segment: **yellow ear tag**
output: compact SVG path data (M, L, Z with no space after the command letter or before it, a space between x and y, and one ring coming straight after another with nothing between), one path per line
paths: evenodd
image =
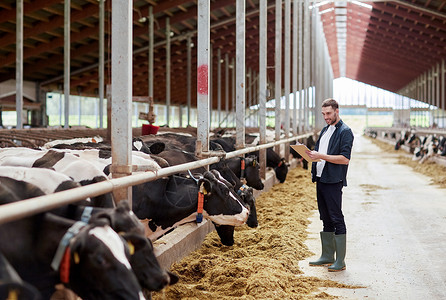
M18 300L19 298L18 299L18 294L16 289L12 289L11 291L10 289L7 300Z
M73 256L75 264L79 264L80 260L79 254L76 252L74 252Z
M253 166L256 166L256 160L253 160Z
M203 182L200 186L199 192L203 194L204 195L208 194L207 193L207 192L204 186L204 184Z
M133 255L135 252L135 248L133 244L129 241L127 242L129 249L130 255Z

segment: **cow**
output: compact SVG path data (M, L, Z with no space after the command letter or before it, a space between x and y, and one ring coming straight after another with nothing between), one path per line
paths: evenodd
M281 158L273 149L274 148L267 148L267 167L273 168L275 172L276 177L279 181L281 183L285 182L288 171L288 165L286 162L285 158ZM252 153L259 158L259 152L257 151Z
M276 176L280 183L282 183L286 180L286 176L288 171L288 165L285 160L285 159L280 157L272 148L267 148L267 167L270 167L274 169ZM220 137L222 138L213 139L212 141L222 146L222 147L226 152L230 152L235 151L235 139L232 137ZM245 137L247 143L253 145L258 145L258 136L246 134ZM260 152L256 151L251 153L257 157L259 157L259 153Z
M145 232L144 227L140 221L130 208L130 206L127 201L120 201L115 208L104 208L92 207L89 211L92 221L103 218L108 220L112 229L120 233L123 238L134 247L134 252L130 258L130 263L135 274L142 288L151 291L159 291L167 285L171 285L178 282L178 277L174 274L170 272L162 270L154 254L152 242L145 237ZM79 205L68 205L51 212L75 220L82 220L85 215L85 210L90 207Z
M111 151L111 145L107 143L103 142L98 142L84 141L84 139L74 140L68 140L70 142L66 142L67 140L58 140L57 143L54 141L46 144L41 148L46 149L69 149L76 150L97 149ZM164 143L154 143L149 147L143 142L141 138L136 137L132 139L132 151L139 151L143 152L147 154L157 154L163 151L165 147Z
M66 144L85 143L91 143L95 144L103 142L103 138L99 136L94 136L96 137L88 138L75 138L71 139L55 140L46 143L40 148L45 149L49 149L59 144Z
M89 207L89 201L81 201L81 203L67 205L51 210L52 213L74 220L83 220L85 215L84 211L88 209L89 215L94 220L100 218L104 218L108 220L112 229L118 232L127 234L124 237L128 242L131 238L131 242L135 247L135 254L131 256L130 262L141 286L150 291L156 291L161 289L168 284L172 284L178 281L178 278L172 273L161 270L157 260L153 253L153 247L150 240L144 237L144 228L141 222L131 210L127 201L120 201L115 208ZM49 194L60 191L80 186L65 175L48 169L17 167L0 167L0 172L3 178L12 178L21 182L29 183L39 187L45 194ZM31 193L24 188L16 191L22 199Z
M38 290L33 286L23 281L12 266L0 252L0 299L32 300L37 300L42 298Z
M233 188L237 191L237 193L243 201L244 205L249 208L250 212L246 223L249 227L254 228L258 226L257 214L256 211L255 198L253 194L252 188L247 187L246 185L240 182L233 172L232 175L235 179L236 184ZM235 227L230 225L222 225L214 224L217 232L223 245L230 246L234 245L234 231ZM225 182L227 186L232 187L228 181ZM220 177L221 175L216 174Z
M0 243L0 251L23 279L37 288L42 295L43 299L49 299L54 290L56 284L62 283L83 299L144 299L142 290L128 260L131 250L126 242L111 228L109 223L106 219L102 218L90 223L78 222L49 213L42 213L30 217L0 225L0 239L9 243ZM25 199L45 194L39 188L29 183L15 181L9 178L1 178L0 191L0 205L22 200L16 192L22 188L30 192ZM32 251L17 251L17 249L32 249Z
M247 208L242 205L240 197L224 183L215 176L213 172L206 172L196 181L195 179L176 175L165 177L139 185L133 186L132 192L133 194L133 210L139 219L148 219L147 235L153 241L168 231L182 224L196 220L198 201L199 196L204 198L203 209L203 217L208 219L219 225L227 225L240 226L244 224L248 218L249 212Z
M94 165L103 172L106 176L110 177L111 175L110 169L112 162L112 155L111 151L102 149L85 149L81 150L75 149L52 149L52 151L57 152L70 154L75 156ZM137 151L132 151L132 165L144 167L144 171L158 171L163 167L167 167L169 166L168 162L163 159L156 156L147 154L143 152Z
M263 190L264 186L260 176L260 166L257 159L255 155L250 155L245 158L241 157L237 157L228 159L226 159L226 164L239 179L244 178L248 186L258 190Z
M17 148L6 148L0 149L0 166L16 166L42 168L52 169L58 172L66 175L70 177L75 181L80 183L82 186L108 180L104 173L94 165L74 155L67 153L51 150L44 151L21 147ZM114 205L113 196L109 193L104 194L91 198L93 206L108 207L113 207Z
M223 179L227 181L227 186L235 190L240 197L245 207L249 208L249 215L246 224L250 227L257 227L258 225L255 203L255 200L252 189L242 184L240 180L227 164L227 163L233 161L232 166L240 171L241 170L240 166L235 162L241 160L238 158L233 158L235 159L222 160L217 163L209 165L211 170L217 170ZM176 165L194 161L198 159L192 154L182 150L174 149L168 149L159 154L159 155L167 160L171 165ZM255 163L255 158L247 161L247 171L245 176L248 180L248 185L253 185L259 189L263 189L263 184L260 177L259 169L259 165ZM234 242L233 234L234 232L234 226L226 225L219 225L214 223L217 232L223 245L232 246ZM189 171L200 172L206 172L205 168L201 167ZM183 174L187 172L179 172Z
M73 181L72 178L64 174L55 171L50 169L34 168L11 166L0 166L0 173L2 177L6 177L11 178L22 181L27 182L39 187L45 194L50 194L61 191L74 188L82 186L77 182ZM28 193L25 189L24 191L17 191L19 192ZM89 202L89 198L84 200Z
M428 135L428 136L420 138L421 143L414 149L412 160L419 160L420 165L421 164L429 158L434 156L438 152L439 146L439 142L438 138L434 135Z
M196 144L197 138L189 134L184 134L167 132L155 136L151 135L143 136L140 137L143 142L150 148L157 144L165 144L165 150L174 149L183 150L190 153L195 153L196 149ZM209 143L210 150L224 152L223 148L219 144L215 143L211 140Z

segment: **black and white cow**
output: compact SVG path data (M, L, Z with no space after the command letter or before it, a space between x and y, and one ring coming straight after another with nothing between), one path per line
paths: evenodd
M176 275L161 269L157 260L153 252L153 247L150 240L145 237L144 227L140 221L133 212L126 201L120 201L118 205L114 208L88 207L89 201L82 201L73 205L67 205L51 210L52 213L74 220L81 221L84 217L84 211L88 209L88 216L93 220L100 218L107 219L113 230L125 234L123 237L134 245L135 251L130 260L133 269L142 287L150 291L156 291L161 289L168 284L172 284L178 281ZM17 185L23 182L38 186L45 194L49 194L60 191L81 186L73 181L67 176L48 169L17 167L0 167L1 178L11 178L17 181ZM33 194L25 188L21 188L14 192L23 198Z
M111 151L102 149L85 149L81 150L75 149L51 149L56 152L67 153L73 155L94 165L104 173L105 175L110 176L110 167L112 163L112 155ZM143 152L139 151L132 151L132 165L144 167L144 171L157 171L164 167L168 167L169 165L165 160L156 156L147 154Z
M93 164L74 155L67 153L51 150L44 151L21 147L19 148L6 148L0 149L0 166L15 166L51 169L71 177L74 181L79 182L82 186L108 180L102 170L98 168ZM107 207L113 207L114 205L112 194L108 193L107 194L101 195L91 198L94 206Z
M241 200L234 190L229 188L211 172L205 172L198 182L191 178L174 175L166 177L140 185L133 186L133 210L140 219L148 219L148 237L153 240L164 234L168 231L182 224L194 221L197 215L198 200L200 190L204 194L203 217L208 219L219 225L225 225L240 226L244 224L248 218L249 212L247 208L241 203Z
M115 208L105 208L91 207L90 210L91 220L94 221L102 218L108 220L112 229L121 234L124 239L135 248L129 260L133 270L142 288L151 291L159 291L167 285L172 285L178 281L178 277L170 272L162 270L154 254L153 246L151 241L145 237L145 233L144 226L130 208L128 201L120 201ZM53 213L75 220L82 220L85 214L85 210L89 207L78 205L68 205L58 209Z
M418 160L420 164L424 163L425 161L436 154L437 154L439 147L439 140L436 136L431 134L424 137L420 137L420 145L414 148L412 160L416 161L417 160Z
M267 167L273 168L275 172L276 176L276 177L279 181L281 183L285 182L288 171L288 165L286 162L285 158L281 158L278 153L274 151L273 148L267 148L266 155L267 153ZM259 152L257 151L252 153L259 158Z
M239 179L244 178L248 186L258 190L263 190L264 186L260 176L260 166L255 155L250 155L245 158L238 157L226 159L226 164Z
M240 197L247 208L249 208L249 215L246 223L249 227L254 228L258 226L258 224L255 199L252 188L248 187L239 180L232 171L227 173L228 178L225 177L221 179L227 186L234 189ZM230 225L219 225L214 223L217 232L223 245L230 246L234 245L234 231L235 227ZM227 179L232 179L236 183L233 188L231 184ZM222 176L221 174L215 173L216 177ZM226 162L220 162L221 164Z
M75 139L71 140L59 140L50 142L44 145L42 148L47 149L69 149L76 150L97 149L102 150L111 151L111 145L107 143L103 142L92 142L88 139ZM145 144L141 138L133 138L132 143L132 151L139 151L143 152L147 154L157 154L163 151L165 147L164 143L154 143L149 147Z
M270 167L274 169L276 176L280 183L283 183L286 179L288 171L288 165L285 160L285 158L281 158L272 148L267 148L267 167ZM221 137L211 140L214 142L221 145L223 149L227 152L231 152L236 150L235 147L235 137ZM251 145L258 145L258 136L246 134L245 137L247 143ZM259 158L259 153L260 152L256 151L251 153Z
M89 224L78 222L49 213L45 213L0 225L0 240L9 242L0 244L0 251L14 268L23 280L35 286L41 293L44 299L49 299L54 290L56 284L62 283L83 299L144 299L141 288L128 260L131 251L126 243L110 226L106 219L102 218ZM40 189L28 183L15 181L9 178L0 178L0 204L4 204L22 200L16 192L20 188L26 188L29 192L25 199L45 194ZM17 251L21 249L26 251Z
M0 299L4 299L29 300L36 300L41 299L41 295L36 288L22 280L15 270L2 254L0 252Z
M218 170L218 175L228 182L228 187L235 190L240 197L244 206L249 208L249 215L246 224L250 227L257 227L258 225L255 202L252 188L245 186L231 169L228 165L228 161L232 161L232 165L240 171L240 167L237 163L238 158L227 160L221 160L220 162L210 165L210 170ZM159 155L168 161L170 165L177 165L189 162L197 161L196 157L190 153L182 150L174 149L168 149L159 154ZM258 162L256 165L255 162L255 157L252 161L248 159L247 166L248 171L245 176L248 180L248 185L250 184L260 189L263 189L263 184L260 177ZM214 223L218 234L220 237L222 244L229 246L233 245L234 241L233 234L234 230L234 226L226 225L219 225ZM203 173L207 170L202 167L189 171ZM183 175L189 173L185 172L181 172Z

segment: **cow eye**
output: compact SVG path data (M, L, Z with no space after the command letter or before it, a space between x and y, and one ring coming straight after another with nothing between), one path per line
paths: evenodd
M103 255L99 254L94 254L92 261L98 266L101 267L103 267L107 265L107 261L105 257Z

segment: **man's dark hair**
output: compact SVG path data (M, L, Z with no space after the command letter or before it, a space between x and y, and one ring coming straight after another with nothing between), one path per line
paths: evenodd
M339 106L336 100L332 99L333 98L329 98L325 100L322 103L322 107L326 107L330 106L335 110L339 108Z

